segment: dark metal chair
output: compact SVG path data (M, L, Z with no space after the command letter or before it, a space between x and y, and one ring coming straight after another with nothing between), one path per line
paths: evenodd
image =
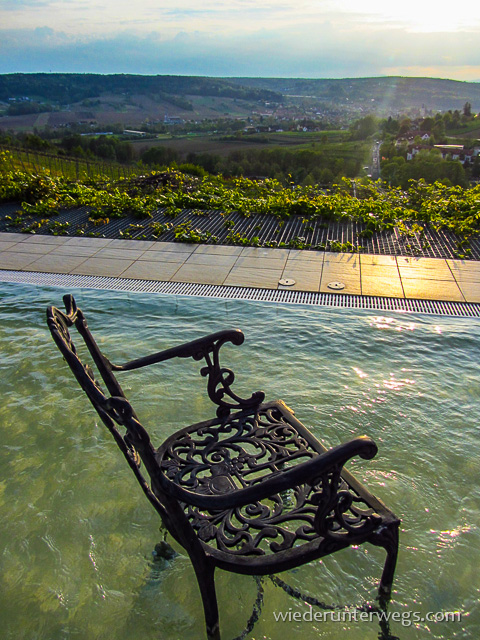
M240 330L226 330L120 365L113 365L100 350L89 330L84 316L70 294L64 298L66 312L50 306L47 311L47 321L54 340L78 381L121 450L146 495L160 516L167 530L189 555L197 577L204 608L208 638L218 640L220 636L214 573L216 568L256 576L273 574L290 569L348 547L366 542L386 548L387 556L378 592L383 604L389 600L397 556L399 520L343 467L354 455L370 460L378 451L370 437L362 436L328 450L296 419L293 412L282 401L264 402L264 393L256 392L245 400L232 392L233 372L219 365L219 350L224 343L243 344L244 336ZM165 361L173 358L189 358L206 361L200 373L207 378L207 394L217 406L217 417L185 428L171 435L159 448L155 448L113 373L130 371ZM102 389L91 368L80 360L69 330L76 327L86 345L106 389ZM149 477L148 483L142 474L141 461Z

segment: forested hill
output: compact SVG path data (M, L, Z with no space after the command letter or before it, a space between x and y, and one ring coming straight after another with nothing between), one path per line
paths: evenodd
M111 75L89 74L57 74L38 73L26 74L17 73L0 75L0 101L26 96L67 104L99 96L106 93L120 94L175 95L191 95L224 97L251 100L281 100L281 95L268 89L249 87L243 84L234 84L226 79L189 76L172 76L164 75L150 76L115 74Z
M444 79L413 77L393 77L330 79L246 78L229 78L229 82L246 87L272 91L283 95L313 97L341 104L368 102L400 111L407 108L424 106L430 110L462 109L465 102L470 102L474 112L480 112L480 82L464 82Z
M0 75L0 100L5 102L12 98L28 97L32 99L66 105L108 94L131 96L142 94L161 100L183 100L181 107L192 110L185 96L205 96L281 103L287 96L290 101L305 98L315 98L317 102L333 103L336 107L357 106L369 112L395 111L401 112L413 107L424 107L428 110L461 110L466 102L470 102L473 113L480 113L480 83L428 78L388 77L332 79L274 78L211 78L207 77L162 75L152 76L116 74L109 75L93 74L57 74L37 73L27 74L16 73Z

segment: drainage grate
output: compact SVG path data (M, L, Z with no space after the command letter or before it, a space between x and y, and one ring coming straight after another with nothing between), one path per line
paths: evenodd
M475 303L393 298L370 296L309 292L293 290L282 290L175 282L170 282L95 276L0 270L0 281L4 282L64 287L62 288L86 288L192 296L200 296L225 299L235 299L321 306L366 309L467 317L480 317L480 304Z

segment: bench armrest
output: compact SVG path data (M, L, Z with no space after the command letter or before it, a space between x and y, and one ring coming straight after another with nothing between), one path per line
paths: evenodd
M211 511L236 508L250 504L302 484L307 483L313 485L322 484L329 474L333 474L334 480L339 479L344 464L350 459L356 456L366 459L372 459L376 454L378 449L374 441L366 436L360 436L348 442L333 448L315 457L288 470L279 472L267 479L240 490L220 495L204 495L186 490L166 477L163 473L159 475L159 481L162 490L185 503Z
M244 335L239 329L220 331L181 345L164 350L144 357L133 360L121 365L110 364L111 371L130 371L175 358L192 358L197 361L204 359L206 364L201 370L201 376L208 377L207 392L213 403L218 405L217 413L219 417L227 416L232 409L239 409L243 410L252 408L258 405L264 400L265 394L261 392L254 392L250 398L242 398L233 392L231 388L235 377L233 371L220 366L219 357L219 351L222 345L229 342L235 345L241 345L244 340Z

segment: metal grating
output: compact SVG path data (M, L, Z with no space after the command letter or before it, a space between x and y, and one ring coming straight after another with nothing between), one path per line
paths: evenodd
M255 238L260 245L272 246L284 243L290 248L295 248L300 240L312 247L324 245L330 247L332 242L358 244L362 246L362 253L444 258L456 258L459 254L462 238L446 230L437 231L427 225L422 236L411 229L406 236L396 228L388 231L374 233L370 239L358 235L367 228L365 224L353 221L310 221L300 216L291 216L284 221L271 214L260 214L253 212L248 216L235 212L225 213L217 210L199 211L185 208L173 219L166 214L166 210L162 208L151 212L152 218L140 219L128 214L121 218L111 218L108 223L99 226L89 219L89 210L85 207L73 210L61 211L55 218L55 223L68 223L67 235L74 236L78 235L145 240L175 241L175 226L187 224L204 236L202 242L209 243L210 234L216 237L216 244L232 244L229 234L233 232L249 243ZM19 208L18 203L0 204L0 232L20 232L24 226L40 221L42 217L21 215L20 226L10 219ZM480 260L480 233L469 238L470 259ZM35 230L38 235L49 235L51 231L46 227ZM162 232L154 227L155 223L166 226ZM406 222L404 226L409 227L410 223Z
M409 299L313 292L245 287L145 280L95 276L0 270L0 282L28 284L69 288L86 288L190 296L201 296L213 298L260 301L319 306L366 309L464 317L480 317L480 304L461 302Z

